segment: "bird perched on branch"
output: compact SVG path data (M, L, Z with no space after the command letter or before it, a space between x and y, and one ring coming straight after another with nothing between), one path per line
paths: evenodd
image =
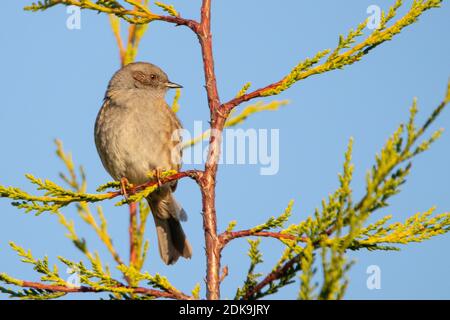
M104 167L115 180L128 181L133 184L141 184L149 181L149 173L153 171L157 173L163 170L179 170L181 163L181 124L174 112L170 109L165 100L165 96L169 88L181 88L181 86L168 80L168 76L158 67L150 63L138 62L129 64L117 71L110 81L105 96L103 105L98 114L95 126L95 141L98 152ZM179 220L186 220L187 216L172 194L175 190L177 185L176 181L161 186L147 198L155 222L161 258L167 264L174 264L180 256L189 259L193 253Z

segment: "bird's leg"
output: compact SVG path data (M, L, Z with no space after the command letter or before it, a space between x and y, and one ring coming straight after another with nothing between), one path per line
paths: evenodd
M155 177L157 182L158 188L162 186L161 178L162 172L163 170L159 168L155 169Z
M127 201L128 199L127 187L129 186L129 182L127 178L126 177L122 177L120 181L120 187L121 193L124 197Z

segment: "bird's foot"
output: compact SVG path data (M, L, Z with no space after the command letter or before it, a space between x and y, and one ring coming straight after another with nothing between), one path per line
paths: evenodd
M163 170L159 168L158 168L156 169L155 170L155 178L157 182L158 188L162 186L161 177Z
M128 199L128 194L127 190L130 185L130 184L127 178L123 177L120 181L120 189L121 193L124 197L127 201Z

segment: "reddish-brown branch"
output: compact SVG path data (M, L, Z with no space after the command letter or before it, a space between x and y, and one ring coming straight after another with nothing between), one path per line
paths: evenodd
M137 256L137 250L136 252L137 247L136 243L137 229L137 206L135 202L129 204L129 214L130 218L129 225L129 248L130 254L129 258L130 266L136 266Z
M198 28L197 33L201 46L202 52L205 82L205 87L207 92L208 104L211 114L211 121L214 122L220 105L220 100L217 85L214 67L214 62L212 44L211 21L211 0L204 0L201 9L201 22Z
M281 81L276 82L254 91L235 98L225 103L221 106L221 110L223 110L223 112L230 112L231 110L239 105L244 102L257 98L262 97L263 92L267 92L269 90L277 87L282 84L283 80L279 80Z
M86 293L111 292L106 289L97 289L90 287L84 286L76 287L72 287L57 285L52 285L35 282L27 281L22 281L21 287L31 288L51 291L52 292L75 293ZM155 297L162 298L174 299L183 300L188 300L192 298L180 292L168 292L152 289L141 287L135 287L119 286L115 288L121 288L132 289L133 294L143 294Z
M205 245L207 264L206 277L207 299L214 300L220 299L220 241L217 232L217 227L215 201L215 188L218 165L218 161L221 150L221 136L224 127L227 114L220 112L220 101L214 68L214 64L211 27L211 0L203 0L201 10L201 21L197 28L192 28L197 34L201 47L203 61L205 81L205 85L210 112L211 126L211 134L209 144L208 156L203 175L199 181L201 189L202 197L203 224L205 236Z
M246 293L243 299L246 300L251 299L255 294L259 292L267 285L279 279L285 274L287 273L289 269L293 267L299 260L301 256L301 254L299 254L294 257L287 262L283 265L279 267L275 270L270 273L260 282L250 290Z
M176 17L172 16L158 16L158 20L174 24L177 26L186 26L188 27L196 33L198 33L198 28L199 30L200 25L197 21L189 19L186 19L179 16Z
M270 273L260 282L245 294L244 299L247 300L252 298L255 294L259 292L266 286L275 281L279 279L291 268L295 265L295 263L299 262L302 252L288 261L283 265L274 270ZM333 226L324 232L324 235L329 236L335 231ZM316 247L319 245L320 241L316 241L312 244ZM307 241L307 237L303 237L300 241Z

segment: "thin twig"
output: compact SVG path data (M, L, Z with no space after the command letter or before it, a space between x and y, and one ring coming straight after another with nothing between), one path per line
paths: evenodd
M289 234L277 232L266 232L268 231L255 232L250 229L241 231L231 232L227 231L220 234L219 239L220 237L221 246L224 247L231 241L235 239L246 237L254 236L259 237L266 237L275 238L280 240L284 239L289 240L293 240L293 241L297 240L301 242L306 242L308 237L303 237L299 239L296 236Z
M255 294L259 292L267 285L279 279L284 275L286 274L288 270L294 266L299 260L301 256L301 254L299 254L294 257L287 262L283 265L274 270L270 273L260 282L250 290L246 293L243 299L246 300L251 299Z
M229 269L227 265L222 268L222 273L220 279L220 283L222 283L228 275L229 273Z

